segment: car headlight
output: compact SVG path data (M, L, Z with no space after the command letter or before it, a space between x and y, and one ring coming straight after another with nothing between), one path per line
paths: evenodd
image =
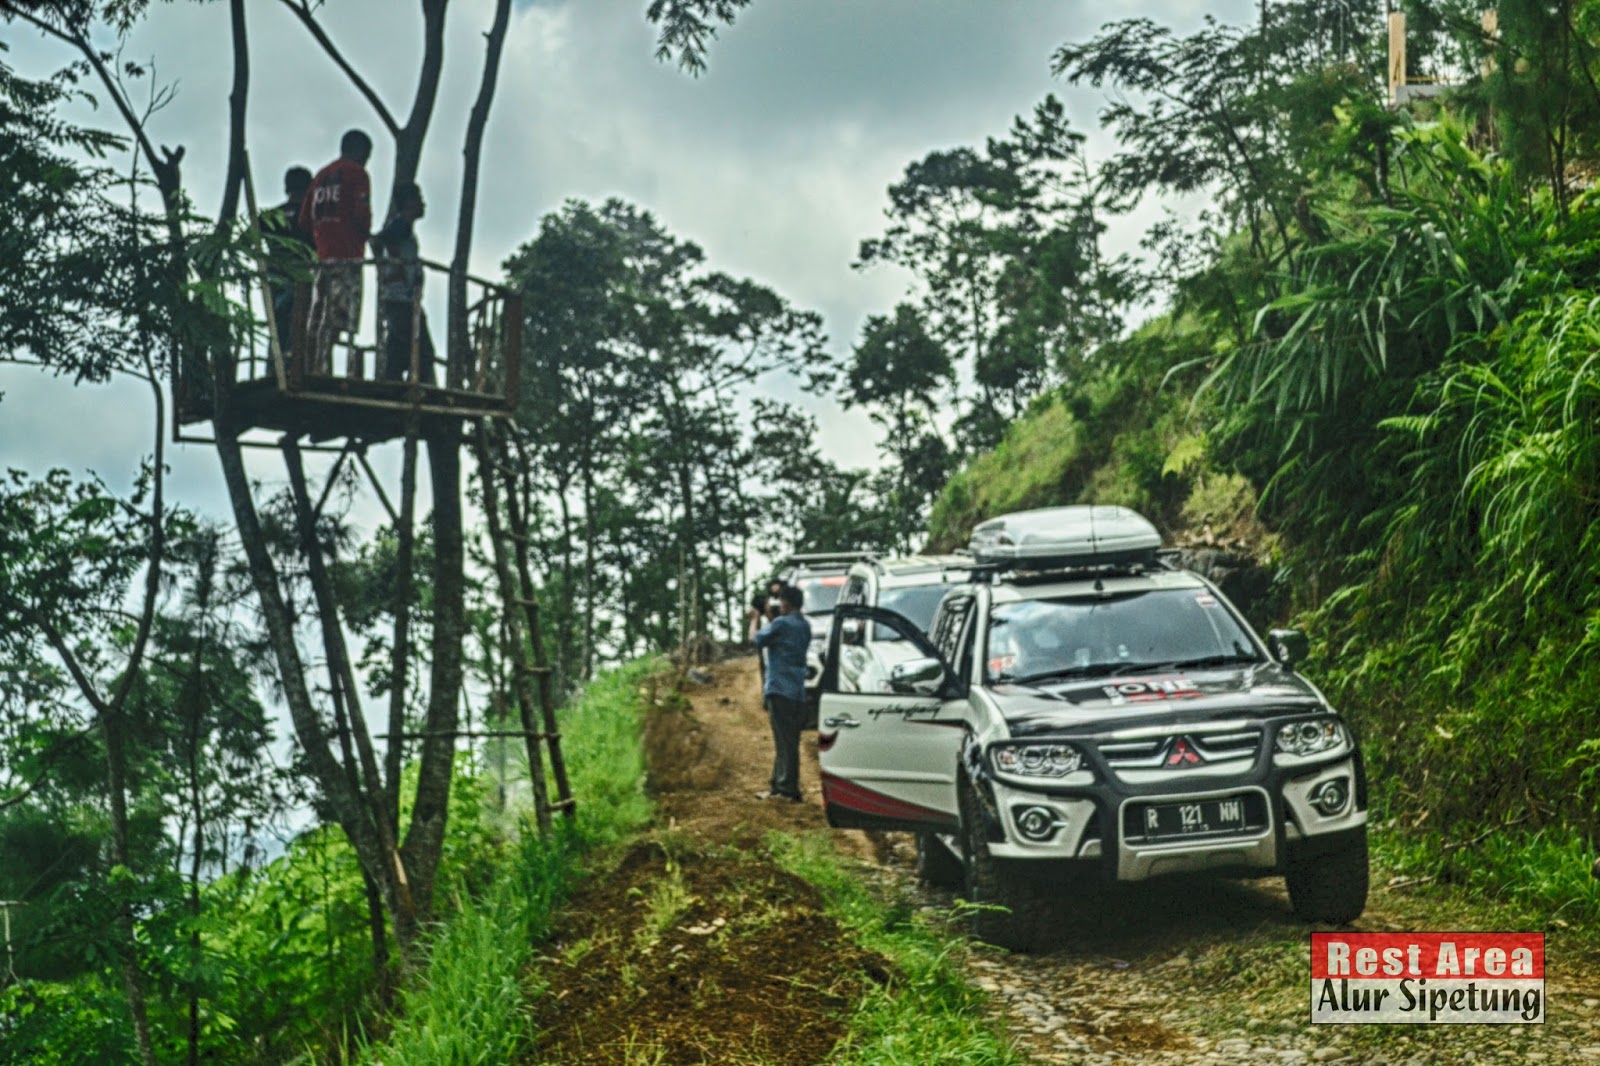
M1286 723L1278 730L1276 738L1276 752L1301 757L1311 756L1342 747L1348 743L1348 736L1342 724L1329 716Z
M1083 752L1071 745L1058 742L999 746L991 749L991 757L996 770L1009 774L1032 777L1063 777L1082 768L1084 764Z

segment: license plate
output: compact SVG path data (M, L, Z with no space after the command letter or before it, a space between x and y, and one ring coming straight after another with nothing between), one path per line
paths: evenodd
M1245 796L1160 804L1148 804L1134 810L1128 835L1148 839L1167 839L1193 836L1237 834L1249 831L1252 827L1250 805Z

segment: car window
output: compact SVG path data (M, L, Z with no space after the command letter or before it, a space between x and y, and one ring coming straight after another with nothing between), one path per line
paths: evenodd
M1215 595L1203 587L1074 598L1025 601L997 606L991 610L984 676L991 681L1031 681L1052 677L1103 676L1156 668L1177 669L1237 661L1259 661L1260 655L1244 629Z
M940 603L951 587L941 583L922 586L882 589L877 606L896 612L914 622L924 633L928 632ZM880 623L874 626L873 639L877 641L889 641L905 639L890 627Z
M822 576L802 576L797 578L794 583L802 592L804 597L803 610L808 615L830 614L838 602L846 582L845 574Z
M860 692L866 694L891 695L904 695L903 691L898 693L889 682L895 665L899 663L897 659L888 663L877 661L877 668L862 671L858 683ZM875 629L886 630L893 633L893 638L903 644L912 644L913 637L901 631L897 627L910 625L908 620L898 620L893 622L883 622L875 623ZM926 653L920 650L914 651L907 649L911 659L922 659Z
M935 624L935 631L932 635L934 645L946 663L958 669L961 661L961 645L966 623L970 614L973 602L969 595L948 601L939 612Z

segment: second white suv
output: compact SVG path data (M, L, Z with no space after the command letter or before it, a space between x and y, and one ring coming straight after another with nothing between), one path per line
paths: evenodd
M927 633L940 603L949 589L968 580L974 563L971 555L923 555L897 558L869 558L851 566L839 605L860 605L894 611ZM921 656L913 644L891 626L854 619L843 626L839 656L839 692L871 692L886 689L893 667Z

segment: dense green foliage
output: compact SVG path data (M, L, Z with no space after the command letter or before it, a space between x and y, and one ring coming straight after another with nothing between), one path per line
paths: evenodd
M639 743L640 689L654 666L644 662L599 678L563 714L563 730L575 788L587 801L581 822L548 839L527 831L517 810L501 811L491 800L490 779L463 768L456 780L443 868L452 908L430 940L423 974L404 992L398 1023L374 1057L393 1062L505 1062L516 1046L523 991L517 976L553 907L578 874L577 855L638 828L649 816ZM352 850L338 830L324 826L296 836L282 855L258 868L243 866L204 885L202 916L204 1007L200 1055L236 1062L281 1062L307 1055L336 1058L366 1030L390 1026L374 1009L374 973L363 878ZM127 1012L112 972L92 968L69 978L25 979L0 990L0 1015L7 1027L0 1063L135 1062ZM150 973L165 977L182 961L186 919L157 911L139 929ZM184 1000L173 995L153 1001L152 1022L168 1060L181 1055Z
M1219 532L1244 517L1231 489L1233 480L1202 463L1204 446L1182 376L1170 381L1166 375L1174 360L1199 358L1205 338L1164 318L1102 348L1071 380L1038 399L1027 417L1013 424L993 450L978 455L950 479L933 506L929 523L931 546L944 551L963 546L972 527L983 518L1013 510L1075 502L1115 503L1136 508L1166 529L1215 523Z
M1186 38L1148 22L1122 22L1057 52L1057 73L1121 93L1102 117L1124 144L1099 175L1109 203L1126 206L1151 193L1208 190L1215 205L1189 223L1163 222L1146 241L1168 310L1129 338L1100 345L989 452L952 478L933 509L933 541L958 545L976 520L1010 508L1092 500L1132 504L1184 537L1246 535L1274 564L1321 648L1311 668L1365 735L1381 825L1415 832L1389 852L1410 871L1538 900L1548 907L1596 906L1592 886L1540 864L1572 863L1600 831L1593 707L1600 688L1594 645L1600 638L1600 525L1596 274L1600 243L1587 182L1599 127L1594 3L1501 7L1499 40L1483 36L1475 14L1448 4L1424 6L1413 23L1412 67L1452 74L1461 87L1440 99L1398 111L1384 110L1380 27L1359 17L1328 18L1321 4L1269 3L1263 22L1245 29L1212 25Z

